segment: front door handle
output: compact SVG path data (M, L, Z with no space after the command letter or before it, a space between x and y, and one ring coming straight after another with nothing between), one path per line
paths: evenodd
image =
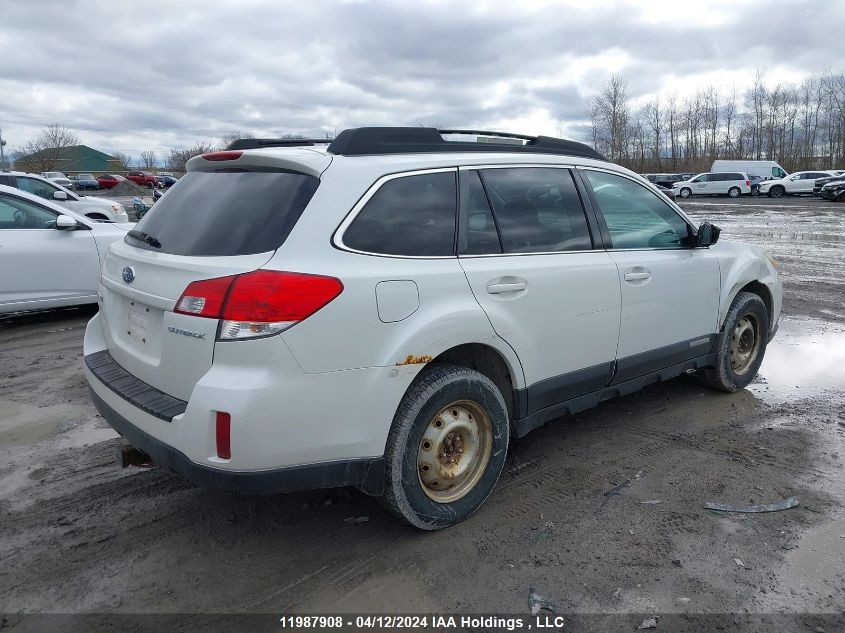
M629 271L624 274L625 281L637 281L649 279L651 276L651 272L647 271Z
M507 282L491 283L487 285L487 292L490 294L499 294L522 291L527 288L527 282L523 281L511 281Z

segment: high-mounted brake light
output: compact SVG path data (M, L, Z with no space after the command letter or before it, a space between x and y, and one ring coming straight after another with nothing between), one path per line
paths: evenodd
M222 151L206 153L201 155L204 160L213 161L222 161L235 160L241 157L243 153L242 151L234 150L229 150L225 151Z
M312 315L337 297L343 291L343 283L338 279L327 276L277 271L259 270L244 274L192 282L185 290L176 305L175 312L181 314L222 319L218 340L235 340L267 336L281 332Z

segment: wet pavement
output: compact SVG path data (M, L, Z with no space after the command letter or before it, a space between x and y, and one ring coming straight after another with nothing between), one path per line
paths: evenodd
M803 196L774 199L766 197L741 199L737 201L714 197L696 198L680 202L680 206L697 222L710 221L722 228L721 238L746 242L761 246L780 263L780 272L784 283L785 305L787 314L816 316L826 320L845 322L845 203L827 202L815 197Z
M467 522L435 534L422 534L398 524L375 500L350 489L263 497L239 497L197 488L158 470L121 470L114 461L118 439L91 406L81 368L81 338L92 308L0 318L0 562L0 612L215 612L414 611L527 613L531 587L567 614L622 614L633 631L646 614L679 614L767 614L798 614L816 619L763 630L840 630L823 618L845 611L845 295L843 286L845 206L810 199L754 200L695 199L682 204L697 221L710 220L723 227L723 238L758 243L780 260L787 293L780 331L771 343L757 379L748 389L734 394L716 393L688 375L550 424L513 443L502 477L487 504ZM704 510L706 503L768 504L791 496L800 499L797 508L750 516Z
M757 376L747 390L768 403L790 402L810 398L825 397L828 392L841 392L845 386L845 326L816 319L787 317L782 319L778 333L766 350L765 360Z

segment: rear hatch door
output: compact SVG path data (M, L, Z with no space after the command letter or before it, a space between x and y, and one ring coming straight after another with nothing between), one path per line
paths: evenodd
M123 241L115 242L110 248L103 265L101 312L108 348L113 358L130 373L153 387L182 400L188 400L195 385L211 366L219 319L174 313L178 299L192 282L253 271L264 265L286 238L310 200L320 181L315 175L286 169L254 168L242 159L222 170L189 172L160 199Z

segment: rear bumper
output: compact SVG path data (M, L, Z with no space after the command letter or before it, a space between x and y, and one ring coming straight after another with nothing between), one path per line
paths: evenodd
M108 423L134 447L148 454L156 465L183 476L196 485L241 494L267 494L346 486L354 486L370 494L381 494L384 478L384 458L344 460L259 471L231 471L212 468L194 462L178 450L150 435L130 422L107 403L91 388L91 397L98 411Z

